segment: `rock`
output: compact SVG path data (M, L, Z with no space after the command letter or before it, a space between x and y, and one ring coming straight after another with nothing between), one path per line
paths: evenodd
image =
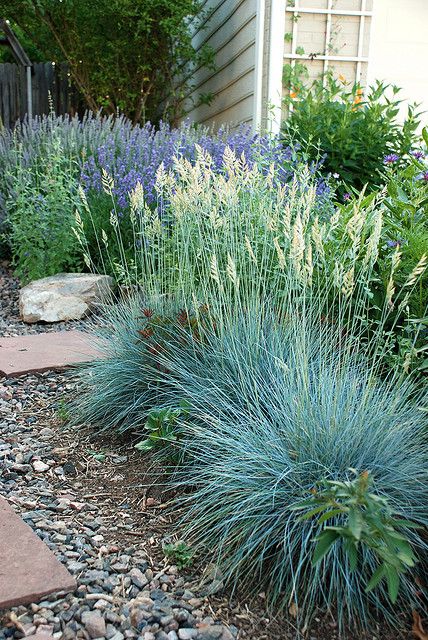
M193 628L180 628L178 632L178 638L181 640L191 640L198 637L198 630Z
M57 322L69 320L77 320L89 314L93 309L97 305L111 293L113 286L113 279L105 275L68 273L51 276L34 281L21 289L19 299L19 308L22 319L25 323L43 322Z
M40 460L37 460L33 462L33 467L36 472L45 472L49 470L49 465L45 464L44 462Z
M86 567L85 563L73 560L67 563L68 570L72 573L77 573L85 569Z
M199 627L199 632L200 640L217 640L223 637L224 627L221 625L203 625Z
M81 617L81 621L85 628L91 638L99 638L105 636L106 632L106 624L104 619L99 612L95 611L84 611Z
M129 575L133 584L140 589L143 589L148 583L149 582L142 572L142 571L137 568L133 568L129 573Z
M7 401L12 399L13 398L13 394L5 387L4 386L0 386L0 399Z

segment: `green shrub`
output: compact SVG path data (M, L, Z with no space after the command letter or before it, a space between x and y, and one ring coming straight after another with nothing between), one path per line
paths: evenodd
M397 283L403 282L409 270L409 264L420 259L422 255L428 255L428 149L414 149L410 155L403 157L400 165L388 167L385 178L387 192L384 201L385 208L384 222L385 226L384 235L385 239L384 254L398 249L401 255L401 263L396 273ZM421 279L417 288L409 300L410 314L415 317L422 317L427 310L428 300L428 280L425 274ZM425 138L428 144L428 134L425 128L424 133Z
M323 559L337 541L341 542L348 557L351 572L357 570L361 548L369 548L376 558L379 565L366 586L366 593L372 590L385 578L390 600L394 604L399 593L401 575L415 566L416 558L406 533L410 529L419 528L415 523L395 517L386 499L374 493L373 479L366 469L359 474L354 472L356 477L342 482L326 480L317 487L312 489L311 497L296 506L296 510L303 511L300 519L307 520L315 517L320 525L339 518L344 521L337 525L324 525L324 529L318 537L313 556L312 563L317 564Z
M172 121L182 114L182 100L191 92L193 71L201 66L213 67L213 51L207 43L194 48L191 33L207 18L207 11L203 9L204 2L197 0L99 0L91 5L85 0L70 0L58 3L50 0L1 0L1 13L10 19L14 28L16 24L19 30L30 35L38 55L59 65L66 62L70 76L86 107L95 112L102 110L113 115L120 111L137 123L162 118ZM188 97L186 106L209 100L210 94L201 95L193 102Z
M7 235L13 254L13 262L17 274L23 282L51 275L63 271L81 270L83 265L80 247L72 231L74 220L74 210L78 203L78 183L72 165L73 161L65 156L59 139L54 139L47 152L34 163L30 172L26 164L25 155L21 148L16 149L16 164L10 177L14 184L7 203Z
M379 283L374 289L375 299L380 308L387 292L391 290L390 275L391 264L395 263L394 273L395 305L402 306L403 312L400 320L394 330L395 336L395 352L399 354L406 352L409 359L406 366L422 371L427 372L426 346L428 337L428 277L426 271L422 274L413 290L410 293L404 285L414 267L424 256L428 256L428 176L427 151L426 147L413 149L411 153L401 158L399 163L390 164L384 174L386 192L381 201L383 209L383 225L377 269L379 276ZM350 211L355 204L351 203L341 209ZM428 141L426 130L424 130L425 137Z
M401 155L411 149L414 135L419 123L415 108L409 105L407 118L402 125L398 119L400 101L397 95L400 89L377 82L368 92L367 96L363 97L363 89L357 84L351 86L343 82L335 80L332 74L327 74L324 79L316 80L309 88L293 76L288 78L289 85L292 89L288 101L293 107L283 124L283 135L288 145L291 140L299 142L312 160L316 162L322 159L322 170L338 177L348 188L340 188L341 194L353 187L359 191L366 183L371 190L381 185L385 158L391 154Z

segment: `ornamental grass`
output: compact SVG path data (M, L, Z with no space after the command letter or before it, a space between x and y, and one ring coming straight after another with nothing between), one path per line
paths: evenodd
M130 431L146 439L140 449L148 449L150 414L174 416L174 432L168 423L164 443L160 425L155 437L163 460L174 461L169 483L177 490L186 537L197 550L208 553L223 570L229 586L251 593L265 591L269 605L291 609L304 629L316 611L333 612L342 630L348 624L365 627L381 612L394 624L398 612L419 603L413 557L424 567L426 553L427 489L426 397L408 376L411 353L392 371L386 365L390 339L427 264L422 256L399 287L394 277L402 255L396 250L379 305L377 265L382 229L382 210L376 198L363 196L343 216L317 197L316 184L308 169L302 166L287 185L281 184L273 165L267 174L226 149L222 172L213 171L211 157L201 149L195 164L178 157L169 171L159 168L156 183L158 208L148 207L140 185L130 195L134 241L131 255L124 246L119 260L111 264L132 297L106 309L103 326L96 330L106 357L80 369L80 390L74 406L75 420L86 420L105 430ZM339 512L321 522L316 513L302 519L301 506L326 481L350 482L354 474L369 474L374 483L370 500L380 499L381 522L408 520L408 525L397 524L412 555L393 545L399 565L388 559L388 569L369 592L365 592L379 566L379 551L357 540L352 557L341 535L317 563L313 562L317 537L329 526L343 526L347 519ZM77 214L75 231L90 266L94 260L86 245L82 215ZM99 230L100 251L104 260L110 260L107 231ZM114 208L110 219L120 247L120 224ZM105 173L103 183L106 194L114 194L114 181ZM82 206L90 216L90 207L81 192Z

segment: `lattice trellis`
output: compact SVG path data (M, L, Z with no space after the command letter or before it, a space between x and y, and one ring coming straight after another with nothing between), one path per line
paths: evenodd
M372 17L371 0L359 0L359 9L336 8L337 1L327 0L326 8L318 7L309 7L301 4L301 0L294 0L293 4L289 2L286 7L286 13L293 15L291 39L291 52L284 52L284 58L289 60L292 67L298 60L305 61L321 61L323 66L322 71L326 72L332 63L355 63L354 79L357 83L361 81L363 65L368 63L368 57L363 55L367 20ZM344 55L331 53L332 18L336 16L346 18L350 17L359 18L358 33L358 39L356 55ZM322 53L313 54L307 53L298 53L299 33L299 17L309 14L316 16L325 16L324 46Z

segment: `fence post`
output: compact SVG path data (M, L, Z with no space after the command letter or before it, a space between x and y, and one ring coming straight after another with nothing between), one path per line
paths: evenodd
M31 120L33 116L33 112L32 89L32 83L31 70L31 66L27 66L26 68L27 86L27 114L28 120Z

